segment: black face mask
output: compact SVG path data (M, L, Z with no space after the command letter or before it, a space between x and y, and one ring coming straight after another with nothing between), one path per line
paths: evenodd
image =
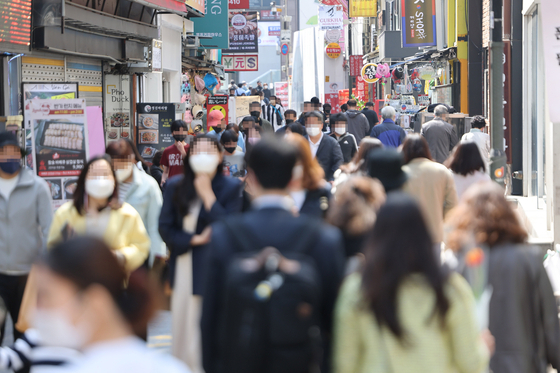
M260 118L260 112L258 111L252 111L250 112L251 116L252 116L256 119Z
M292 123L295 121L292 119L286 119L286 123L287 125Z
M220 134L218 133L222 132L223 128L219 127L214 127L214 130L216 134Z
M176 141L180 142L184 141L187 137L187 135L173 135L173 137Z
M225 150L229 153L234 153L234 152L236 149L236 147L224 147Z

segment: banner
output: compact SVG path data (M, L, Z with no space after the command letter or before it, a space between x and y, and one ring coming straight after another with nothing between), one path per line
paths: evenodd
M43 177L49 185L54 209L58 208L65 202L72 199L77 184L77 179L86 163L89 155L87 136L88 132L86 114L86 104L84 99L46 99L25 100L25 116L29 132L25 132L31 136L32 157L35 162L35 170L38 176Z
M171 103L137 103L137 124L138 132L136 142L138 150L143 158L150 161L158 150L163 150L174 143L171 130L171 124L175 119L175 104Z
M343 30L343 9L341 5L329 6L321 5L318 9L318 22L320 26L320 30L326 31L331 30Z
M259 33L258 42L259 46L277 46L279 42L280 26L280 22L258 22Z
M288 101L289 97L289 87L288 82L275 82L274 85L274 91L275 95L280 102L286 111L289 105Z
M132 138L131 127L131 86L130 75L118 75L106 74L104 81L103 94L105 105L104 116L106 140L105 143L108 144L121 138Z
M200 41L201 46L216 49L226 49L229 47L228 8L228 0L214 0L212 1L206 1L205 16L203 17L195 17L191 18L193 24L195 36L199 36L212 37L209 39L201 38Z
M258 30L259 32L257 17L257 12L229 12L229 48L222 53L254 53L258 52Z
M361 74L361 70L363 66L363 56L361 55L351 55L349 59L350 65L350 76L360 76Z
M412 47L433 46L437 46L436 35L436 27L435 0L401 0L402 20L401 30L403 47Z
M377 17L377 0L349 0L349 17ZM411 0L413 2L417 0ZM419 0L418 1L425 1L423 0ZM432 0L425 0L428 1Z
M334 94L327 94L326 92L325 97L325 104L330 104L331 106L331 114L335 114L340 113L340 106L339 97L338 93Z
M244 117L251 116L250 111L250 103L255 102L260 102L259 96L236 96L235 99L235 119L237 124L241 123Z

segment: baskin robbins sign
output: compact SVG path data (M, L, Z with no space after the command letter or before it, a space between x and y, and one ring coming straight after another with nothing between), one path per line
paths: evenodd
M436 35L436 23L435 0L401 0L402 18L402 25L401 29L402 43L402 47L414 47L437 46Z

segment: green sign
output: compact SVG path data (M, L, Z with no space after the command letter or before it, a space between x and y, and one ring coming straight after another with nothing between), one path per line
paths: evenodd
M194 25L194 35L201 37L200 42L205 48L216 49L227 49L229 46L229 33L228 0L205 0L205 17L191 18Z

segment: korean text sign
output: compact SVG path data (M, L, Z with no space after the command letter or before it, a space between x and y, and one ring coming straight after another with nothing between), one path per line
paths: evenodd
M401 0L402 17L401 34L403 47L412 47L433 46L437 45L436 36L436 25L435 0Z
M226 53L254 53L258 52L258 30L257 12L229 12L229 48L223 52Z
M137 106L137 122L138 126L137 145L138 150L143 158L150 161L158 150L163 150L174 143L171 130L171 124L175 117L175 104L171 103L139 103Z
M192 20L194 27L194 33L196 36L209 37L200 39L201 46L211 47L217 49L227 49L229 45L228 10L228 0L215 0L211 1L206 1L206 9L204 17L193 17Z

